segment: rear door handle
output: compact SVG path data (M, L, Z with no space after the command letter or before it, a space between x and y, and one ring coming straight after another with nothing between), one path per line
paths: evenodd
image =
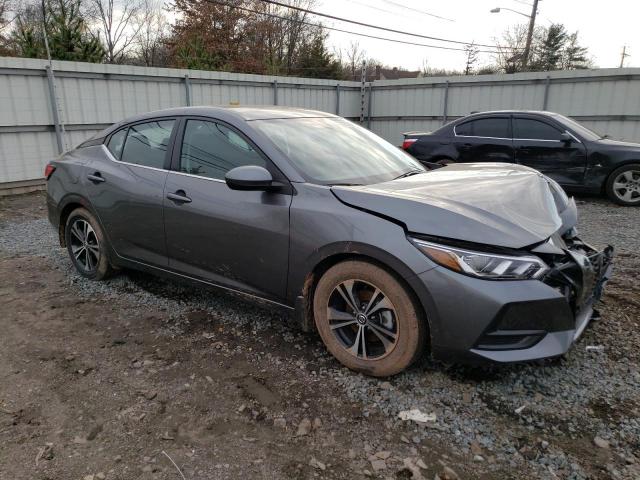
M87 175L87 178L92 182L96 183L100 183L105 182L105 178L102 177L100 173L101 172L94 172L96 173Z
M177 203L190 203L192 202L191 198L189 198L183 190L179 190L174 193L169 193L167 194L167 198Z

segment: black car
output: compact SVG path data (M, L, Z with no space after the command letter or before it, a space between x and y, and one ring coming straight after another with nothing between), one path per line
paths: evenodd
M523 111L493 111L473 114L456 120L431 133L410 132L405 134L403 148L421 162L431 167L452 163L481 162L503 162L516 163L534 168L555 180L567 190L590 193L604 193L612 200L621 205L640 205L640 144L612 140L598 134L569 118L553 112Z

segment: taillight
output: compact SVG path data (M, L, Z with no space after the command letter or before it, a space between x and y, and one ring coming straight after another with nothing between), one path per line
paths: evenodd
M402 145L402 149L407 150L411 145L417 141L417 138L405 138Z
M47 164L45 168L44 175L47 181L50 177L53 174L56 169L56 167L55 166L51 164Z

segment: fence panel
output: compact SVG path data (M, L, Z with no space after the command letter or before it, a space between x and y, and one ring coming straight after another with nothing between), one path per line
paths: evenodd
M365 98L365 125L397 146L401 143L403 131L435 131L443 122L477 111L505 109L549 110L572 116L589 127L618 139L640 142L640 69L602 69L570 72L541 72L506 75L466 76L377 81L367 91L371 98ZM355 120L359 118L361 106L360 84L356 82L216 72L53 61L59 118L66 129L66 148L72 147L110 124L132 115L153 110L188 105L280 105L322 110ZM57 154L53 104L46 69L48 62L36 59L0 58L0 184L41 179L45 163Z

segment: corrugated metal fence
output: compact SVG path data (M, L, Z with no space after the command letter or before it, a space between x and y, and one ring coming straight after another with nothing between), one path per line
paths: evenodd
M618 69L464 77L446 77L373 82L368 84L364 98L360 83L354 82L172 69L93 64L53 61L54 83L47 69L48 62L34 59L0 58L0 186L41 178L45 162L56 155L58 150L56 124L65 129L63 148L70 148L112 123L137 113L183 105L286 105L327 111L357 120L363 115L365 125L395 144L400 144L404 130L433 130L444 122L475 111L499 109L548 109L571 116L591 127L617 138L640 141L640 69Z
M371 129L391 142L398 144L402 139L401 132L433 130L447 121L478 111L509 109L549 110L569 116L598 132L607 133L613 138L640 142L640 69L624 69L601 69L577 71L540 72L505 75L466 76L377 81L373 85Z

